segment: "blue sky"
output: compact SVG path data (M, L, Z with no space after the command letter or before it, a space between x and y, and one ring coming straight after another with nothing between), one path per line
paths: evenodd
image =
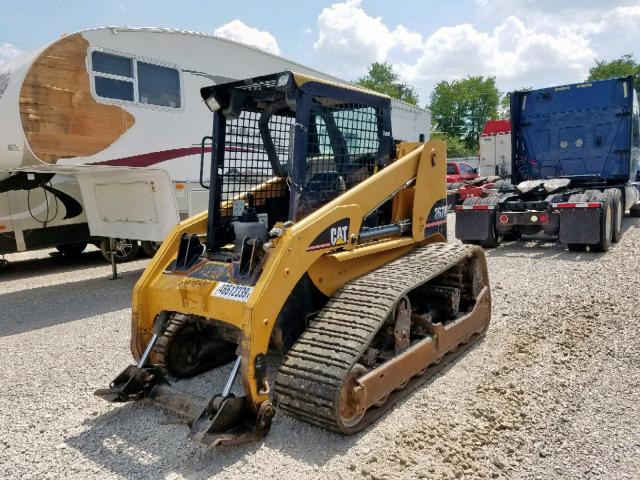
M525 86L539 87L583 80L596 58L613 58L630 52L640 59L640 0L567 0L561 3L550 0L463 0L444 2L409 0L405 1L359 0L302 2L290 0L254 1L190 1L142 0L138 1L110 0L95 2L62 1L4 0L0 19L0 61L50 41L62 34L93 27L115 25L172 27L218 34L256 45L350 80L362 75L372 61L390 61L404 80L414 85L420 94L421 103L426 103L435 82L473 75L494 75L501 90L506 91Z

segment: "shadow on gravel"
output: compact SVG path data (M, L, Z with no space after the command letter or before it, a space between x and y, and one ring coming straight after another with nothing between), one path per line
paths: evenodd
M363 432L350 436L342 436L298 421L277 412L271 431L267 437L261 441L238 446L207 448L196 444L187 438L188 426L184 420L147 401L117 405L105 414L86 420L88 430L74 437L67 438L65 442L92 462L109 470L115 474L130 479L153 478L167 478L173 472L189 480L204 479L219 474L242 478L243 473L262 473L267 478L272 478L274 472L284 473L286 469L292 470L300 467L286 462L290 459L305 465L299 472L300 478L319 477L322 472L313 470L323 466L335 457L347 454L353 448L357 446L364 435L377 429L385 429L380 424L396 408L401 408L413 395L408 395ZM441 375L445 375L466 353L481 345L483 338L458 349L454 357L438 366L438 370L412 393L426 388ZM271 457L277 457L275 464Z
M99 267L107 265L100 251L92 251L86 252L76 257L67 257L61 254L53 253L48 256L21 260L11 260L11 257L8 258L9 262L7 266L0 268L0 281L18 280L42 275L51 274L64 273L70 271L75 271L81 268Z
M487 257L509 257L516 258L521 257L529 259L556 258L566 261L581 262L588 262L597 261L607 254L606 253L584 252L572 252L568 250L566 246L558 242L556 238L547 237L540 235L535 236L527 236L518 241L506 242L499 247L494 249L486 250ZM622 234L633 228L640 228L640 218L623 217Z
M32 330L51 326L123 309L131 307L131 291L142 270L121 273L118 280L114 281L109 280L107 276L80 281L41 287L0 295L0 303L3 313L0 323L0 337L17 334Z

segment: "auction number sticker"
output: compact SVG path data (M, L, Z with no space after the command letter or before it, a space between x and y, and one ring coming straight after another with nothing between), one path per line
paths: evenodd
M253 290L253 287L246 286L233 284L224 282L220 282L214 289L211 295L214 296L231 300L243 302L247 302L247 301Z

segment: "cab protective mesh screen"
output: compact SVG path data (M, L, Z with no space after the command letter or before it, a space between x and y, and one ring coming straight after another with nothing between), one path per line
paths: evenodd
M253 192L257 205L263 205L271 199L278 198L288 194L284 178L278 180L277 172L273 169L268 150L261 135L259 127L259 119L263 112L244 111L240 114L239 118L232 120L227 120L222 189L221 207L222 217L232 216L231 208L225 207L225 202L242 197L249 192ZM288 170L289 145L292 128L296 118L287 116L273 114L268 121L268 131L274 147L275 160L282 165L284 172Z
M305 164L300 177L297 181L300 193L300 200L296 217L300 218L330 201L370 176L374 173L381 141L382 112L378 109L355 103L336 103L320 98L315 98L311 109L308 130L308 144Z

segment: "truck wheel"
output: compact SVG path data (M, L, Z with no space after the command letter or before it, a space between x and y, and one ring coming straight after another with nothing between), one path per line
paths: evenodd
M114 239L115 255L115 259L117 263L127 262L136 258L140 250L140 246L138 242L134 240L117 238ZM107 237L100 242L100 248L102 256L107 262L111 262L110 240Z
M630 216L636 218L640 217L640 204L636 204L632 206L630 210Z
M617 243L620 239L622 235L622 218L624 214L624 208L622 202L621 190L615 188L604 190L604 195L611 201L613 209L612 242Z
M153 257L159 248L162 242L154 241L144 241L142 242L141 243L141 249L145 255L149 257Z
M80 255L87 247L87 242L76 242L78 243L67 244L55 246L58 252L68 257L72 257Z
M613 225L613 207L609 198L603 192L597 192L597 196L595 193L590 196L589 201L598 201L603 203L603 208L601 209L600 220L599 239L598 243L590 245L591 251L598 252L607 252L609 249L612 241Z

